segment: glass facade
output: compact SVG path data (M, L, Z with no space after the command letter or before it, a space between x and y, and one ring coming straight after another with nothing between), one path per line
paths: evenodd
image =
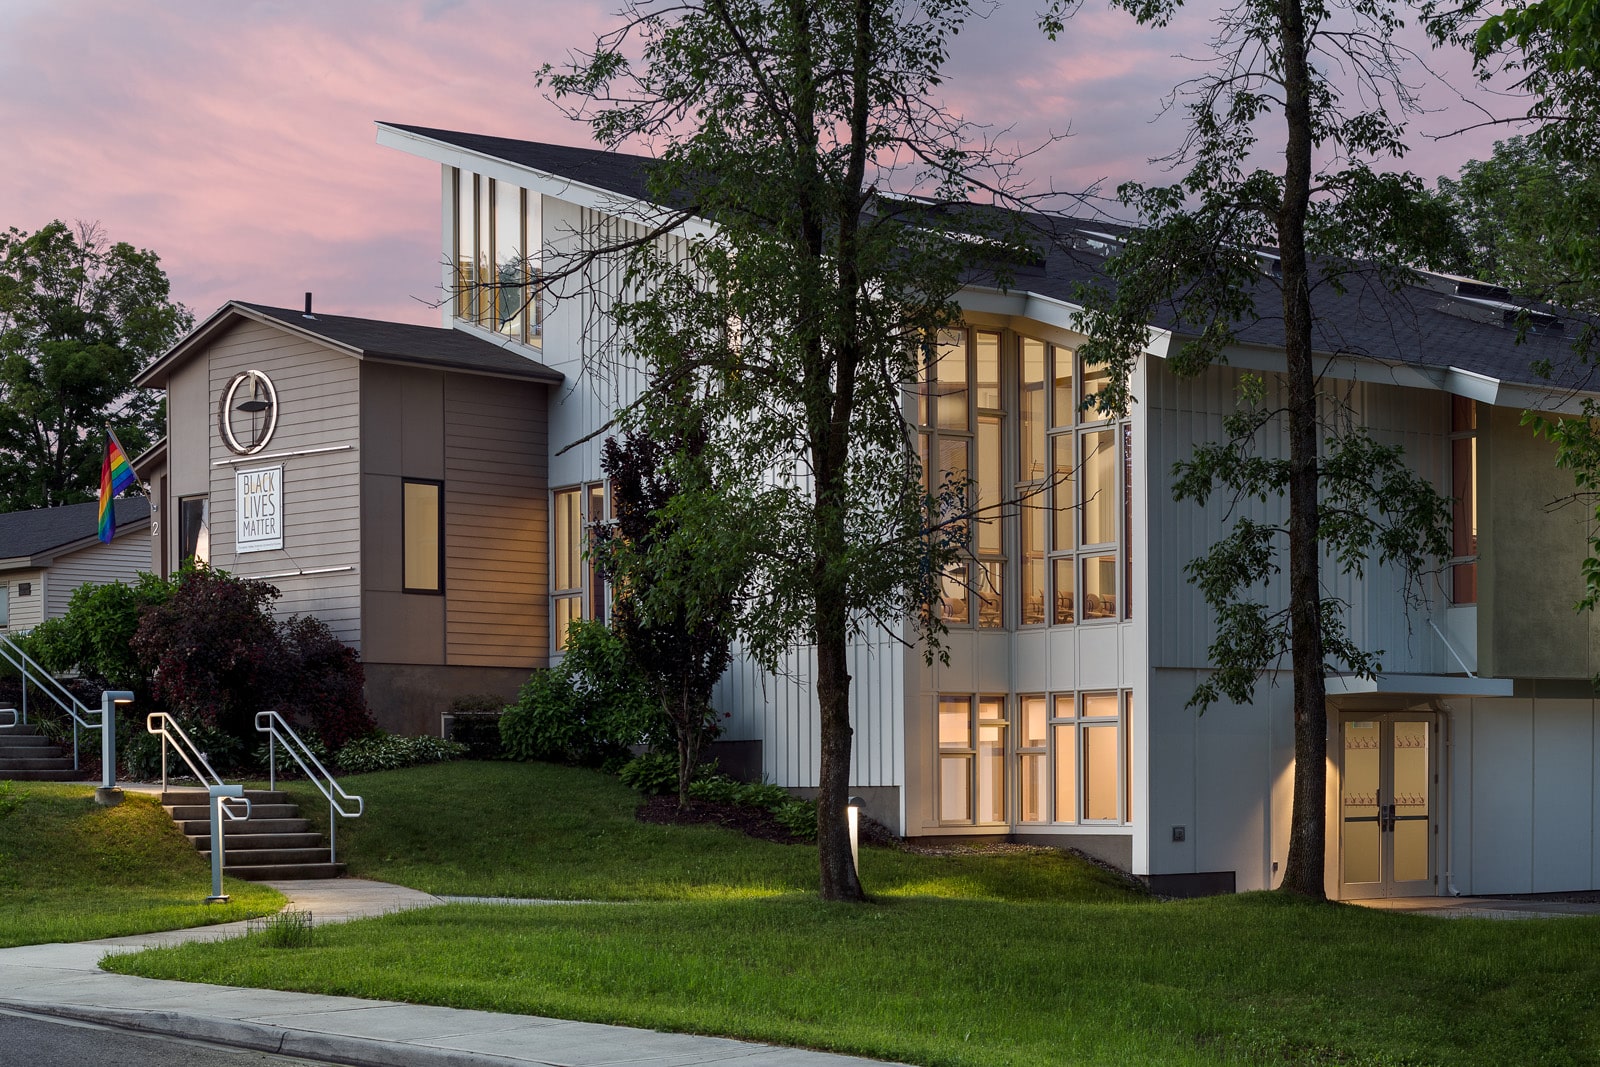
M540 345L542 333L539 280L541 225L539 194L478 174L458 169L454 171L454 249L453 310L455 319L472 322L526 344Z
M914 404L926 487L939 501L941 514L967 513L969 561L955 565L945 576L940 616L947 625L997 629L1121 621L1131 618L1130 591L1133 573L1127 535L1132 523L1133 442L1130 423L1105 420L1091 403L1106 381L1104 369L1084 366L1073 348L1005 331L974 328L942 331L929 354Z
M944 825L1052 824L1057 825L1126 825L1132 820L1128 724L1134 711L1131 691L1107 690L1018 696L943 694L938 695L937 818Z

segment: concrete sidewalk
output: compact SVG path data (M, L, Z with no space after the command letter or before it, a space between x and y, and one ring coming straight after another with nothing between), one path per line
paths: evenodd
M99 960L108 953L197 940L214 940L244 933L245 922L82 943L29 946L0 950L0 1008L87 1021L134 1030L363 1067L526 1067L530 1065L665 1067L723 1063L749 1067L860 1067L877 1061L733 1040L545 1018L338 997L155 980L112 974L98 969ZM358 879L274 883L296 909L311 910L317 925L453 901L397 886Z

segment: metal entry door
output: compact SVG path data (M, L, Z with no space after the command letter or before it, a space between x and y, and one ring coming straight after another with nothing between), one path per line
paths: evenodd
M1343 899L1434 894L1434 845L1437 826L1434 761L1434 717L1411 712L1346 718L1340 724L1340 790L1338 815L1340 867L1340 895Z

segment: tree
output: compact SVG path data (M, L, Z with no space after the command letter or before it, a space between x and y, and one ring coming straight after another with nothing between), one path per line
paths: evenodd
M1457 179L1441 177L1437 188L1463 231L1465 260L1461 269L1480 279L1505 286L1516 295L1591 314L1600 310L1600 271L1596 260L1600 239L1600 158L1570 160L1550 152L1533 139L1517 136L1496 144L1490 159L1465 163Z
M1187 568L1219 619L1210 655L1217 668L1190 701L1202 709L1221 696L1248 703L1261 676L1287 655L1292 664L1295 767L1289 851L1282 886L1310 897L1324 897L1326 742L1325 672L1336 667L1370 677L1380 660L1349 639L1338 603L1323 598L1321 554L1358 573L1372 557L1414 573L1432 557L1448 556L1449 502L1406 467L1398 450L1380 445L1360 428L1325 419L1315 349L1313 300L1358 284L1397 285L1409 276L1405 265L1449 233L1447 216L1412 176L1377 172L1368 161L1404 153L1402 114L1414 104L1393 37L1401 18L1384 0L1241 0L1215 17L1215 71L1178 87L1190 120L1186 138L1170 160L1188 171L1172 185L1126 184L1118 194L1143 220L1105 267L1110 282L1084 291L1085 360L1109 365L1115 385L1099 394L1097 406L1121 413L1131 401L1127 380L1160 313L1170 312L1184 341L1169 365L1179 375L1194 375L1221 361L1242 328L1280 313L1285 366L1280 397L1249 376L1225 441L1201 446L1179 469L1175 495L1203 502L1215 491L1242 498L1288 498L1282 522L1237 521L1210 553ZM1144 25L1164 25L1181 9L1183 0L1112 0ZM1273 610L1264 586L1282 570L1280 552L1288 557L1287 607ZM1282 146L1282 169L1255 165L1254 153L1267 143ZM1047 33L1061 34L1071 3L1057 3L1042 21ZM1286 455L1264 451L1262 434L1286 426Z
M110 244L98 226L80 223L75 230L56 220L31 235L12 228L0 236L0 511L52 506L92 499L97 491L106 428L112 429L135 456L160 435L160 400L145 391L132 389L133 378L192 325L190 312L169 299L169 284L155 253L123 243Z
M674 559L668 552L688 545L719 549L719 542L683 536L684 526L674 511L686 498L685 481L703 478L704 431L662 442L637 431L605 440L601 468L610 480L616 518L597 533L594 549L605 577L618 590L611 623L674 731L678 758L678 801L680 809L688 807L688 787L698 766L700 752L719 732L720 718L710 703L711 692L731 661L731 631L737 594L745 582L738 558L719 553L715 558Z
M633 0L618 27L549 84L606 146L642 139L659 149L648 179L653 202L682 208L649 232L665 233L689 215L709 222L710 232L638 244L627 271L633 297L615 309L624 351L675 388L646 392L624 421L667 440L689 412L707 432L706 461L722 486L737 478L737 494L688 493L677 513L706 516L737 504L738 522L690 522L678 537L710 537L753 565L735 623L745 651L773 670L800 648L810 650L820 716L818 831L821 896L829 900L861 899L845 824L852 745L848 643L874 626L908 617L930 635L940 573L956 546L953 522L931 521L914 440L901 414L923 350L938 329L959 321L955 295L974 262L1001 258L1010 248L998 216L957 208L980 190L974 176L996 160L933 101L942 62L969 9L965 0Z

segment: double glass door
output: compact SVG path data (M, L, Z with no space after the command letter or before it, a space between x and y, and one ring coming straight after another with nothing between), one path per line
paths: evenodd
M1340 896L1345 899L1396 896L1431 895L1436 892L1433 865L1436 818L1433 716L1410 713L1394 713L1345 718L1340 724L1341 765L1339 806Z

